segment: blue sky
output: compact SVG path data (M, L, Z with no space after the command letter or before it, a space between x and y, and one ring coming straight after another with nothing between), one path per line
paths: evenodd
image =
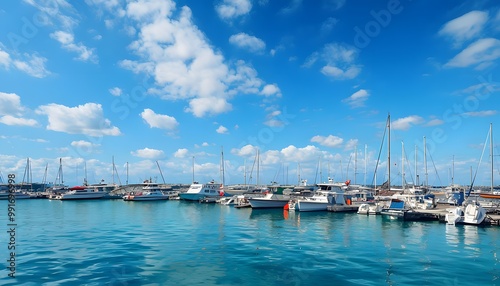
M161 183L159 165L167 183L191 183L193 175L197 181L220 180L221 149L224 149L225 184L245 183L257 183L256 152L260 154L259 183L296 183L299 175L310 183L325 181L329 175L336 180L371 184L388 114L391 118L391 177L393 184L401 184L403 145L406 161L404 170L406 181L415 181L415 149L417 153L417 174L424 181L424 135L427 142L428 182L434 185L456 183L469 184L472 170L478 173L475 185L490 185L489 148L479 163L491 122L495 139L500 103L500 5L495 1L370 1L320 0L316 1L288 0L276 1L260 0L172 1L165 0L107 1L24 0L1 3L0 11L0 167L4 180L9 173L16 173L18 182L22 180L27 157L31 158L33 181L42 181L47 166L47 181L54 181L62 157L65 184L80 185L86 173L89 182L112 181L112 158L118 172L114 182L125 183L128 162L128 183L135 183L151 177ZM387 179L387 142L383 144L377 176L378 185ZM499 163L495 163L495 185L499 182Z

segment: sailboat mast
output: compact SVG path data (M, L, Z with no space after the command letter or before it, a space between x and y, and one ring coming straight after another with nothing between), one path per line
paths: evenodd
M126 185L128 185L129 171L129 166L127 161L126 166L126 171L127 175L126 173L127 176L126 181Z
M403 191L405 188L405 165L404 167L405 162L404 157L405 157L404 150L404 143L402 140L402 156L401 160L402 162L401 171L402 187Z
M87 175L86 160L84 163L84 185L88 185Z
M451 182L453 186L454 184L454 156L453 154L452 161L452 171L451 178L452 182Z
M388 189L390 192L391 180L391 174L390 169L391 165L390 156L390 115L389 113L387 121L388 133Z
M225 177L224 173L225 175L224 165L225 165L224 161L223 146L221 146L221 176L222 178L221 179L223 188L225 185Z
M417 147L415 144L415 181L414 186L417 186L419 183L417 171Z
M355 151L354 166L354 184L356 184L357 172L357 144L355 147Z
M364 161L365 161L364 164L364 186L366 186L367 169L367 144L365 144Z
M192 156L192 181L194 184L195 180L194 178L195 174L194 176L195 162L195 158L196 157Z
M424 135L424 158L425 174L425 185L427 188L428 184L428 176L427 165L426 148L426 138Z
M493 165L494 167L493 155L494 157L493 150L493 140L492 127L492 123L490 123L490 147L491 165L491 183L490 190L492 194L493 192L493 184L494 184L493 180L494 170Z
M298 181L297 185L300 185L301 184L300 171L300 163L301 162L297 163L297 175Z
M260 173L259 175L260 171L260 158L259 149L257 149L257 186L260 186L260 179L259 177Z
M115 184L115 176L114 167L115 165L114 160L114 156L112 156L112 183Z
M163 174L158 161L156 161L157 166L159 170L160 174L162 178L163 184L166 184Z

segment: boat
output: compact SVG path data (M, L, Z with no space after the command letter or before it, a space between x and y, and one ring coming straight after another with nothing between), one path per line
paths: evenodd
M296 211L304 212L307 211L327 211L329 205L341 204L342 205L346 204L344 196L344 192L343 188L347 186L343 183L334 183L330 178L328 183L322 183L318 184L318 190L316 190L313 196L299 199L297 199L294 206ZM290 210L290 204L289 207Z
M216 197L204 197L199 199L199 203L216 203L218 200L218 198Z
M239 205L248 204L248 199L243 195L234 195L232 196L226 196L220 197L217 201L219 204L227 206L235 205Z
M448 214L444 217L447 224L458 224L479 225L483 224L486 220L487 213L485 208L479 204L478 200L474 201L466 200L464 204L448 210ZM493 149L493 141L492 124L490 124L488 136L490 137L490 152L491 162L490 160L491 168L491 193L493 196L493 177L494 173L493 166L493 156L494 158ZM475 175L473 180L472 180L470 188L468 192L467 197L468 199L472 190L475 177ZM483 146L486 147L486 144ZM477 175L477 169L476 172Z
M224 196L224 192L222 190L222 184L212 181L205 184L199 184L197 181L190 185L189 189L185 192L179 194L181 200L192 201L200 201L200 199L207 197L214 197L216 198Z
M490 193L481 193L478 195L482 198L489 199L500 199L500 192L498 191L494 191Z
M263 197L254 197L248 198L248 200L252 208L283 208L290 201L290 197L288 196L275 194L271 192L269 192Z
M9 199L9 195L13 195L16 200L23 199L30 199L31 197L30 195L24 192L16 191L11 193L8 191L1 191L0 194L0 200L7 200Z
M380 213L384 215L388 216L392 218L401 218L401 220L404 216L404 212L408 210L408 207L406 205L404 200L394 198L392 199L391 199L389 207L385 208L382 209Z
M358 214L367 215L378 215L382 211L382 207L380 204L376 203L361 203L363 204L359 205L357 212Z
M479 225L483 224L486 220L486 209L481 206L480 204L476 203L468 203L465 207L461 206L453 208L448 210L448 212L445 216L445 221L447 224L454 225L464 224L469 225Z
M171 197L177 195L172 193L171 194L167 194L162 191L159 187L155 186L146 186L144 187L143 187L141 192L137 192L137 193L132 192L124 196L123 195L123 200L126 201L146 201L163 200L167 200L171 199Z
M282 186L274 185L266 189L263 196L258 196L248 197L248 200L252 208L282 208L287 205L292 196L283 194L285 190L289 193L292 188L289 186Z
M74 186L76 187L71 187L68 192L63 193L54 197L54 199L61 200L81 200L96 199L100 199L106 195L107 193L103 191L100 191L94 188L90 188L87 186Z

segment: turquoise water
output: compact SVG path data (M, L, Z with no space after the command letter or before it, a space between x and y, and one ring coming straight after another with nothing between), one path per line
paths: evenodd
M179 201L125 202L118 200L82 201L18 200L16 204L16 278L8 277L9 271L4 266L0 271L0 285L260 285L500 285L500 227L450 226L436 222L402 222L390 220L380 216L364 216L355 214L321 213L287 213L280 210L263 210L241 209L213 204L202 204ZM0 259L5 262L9 258L7 229L7 201L0 201Z

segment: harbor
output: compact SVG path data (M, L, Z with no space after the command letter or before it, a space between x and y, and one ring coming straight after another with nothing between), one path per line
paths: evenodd
M496 258L500 253L500 228L491 226L449 225L437 221L413 222L391 219L382 215L361 215L354 213L285 211L281 209L254 209L179 200L128 202L117 200L91 200L71 201L49 200L18 200L16 215L18 228L16 236L18 265L15 279L8 277L5 269L0 269L0 285L55 284L68 285L82 281L94 285L123 285L152 284L201 285L302 285L316 284L327 285L333 283L345 285L383 285L387 284L407 285L417 281L430 285L446 285L456 280L463 284L497 285L500 266ZM0 250L0 257L8 257L6 247ZM0 212L6 212L6 204L0 204ZM0 225L6 226L6 218L1 216ZM455 270L453 276L448 275L450 268Z

